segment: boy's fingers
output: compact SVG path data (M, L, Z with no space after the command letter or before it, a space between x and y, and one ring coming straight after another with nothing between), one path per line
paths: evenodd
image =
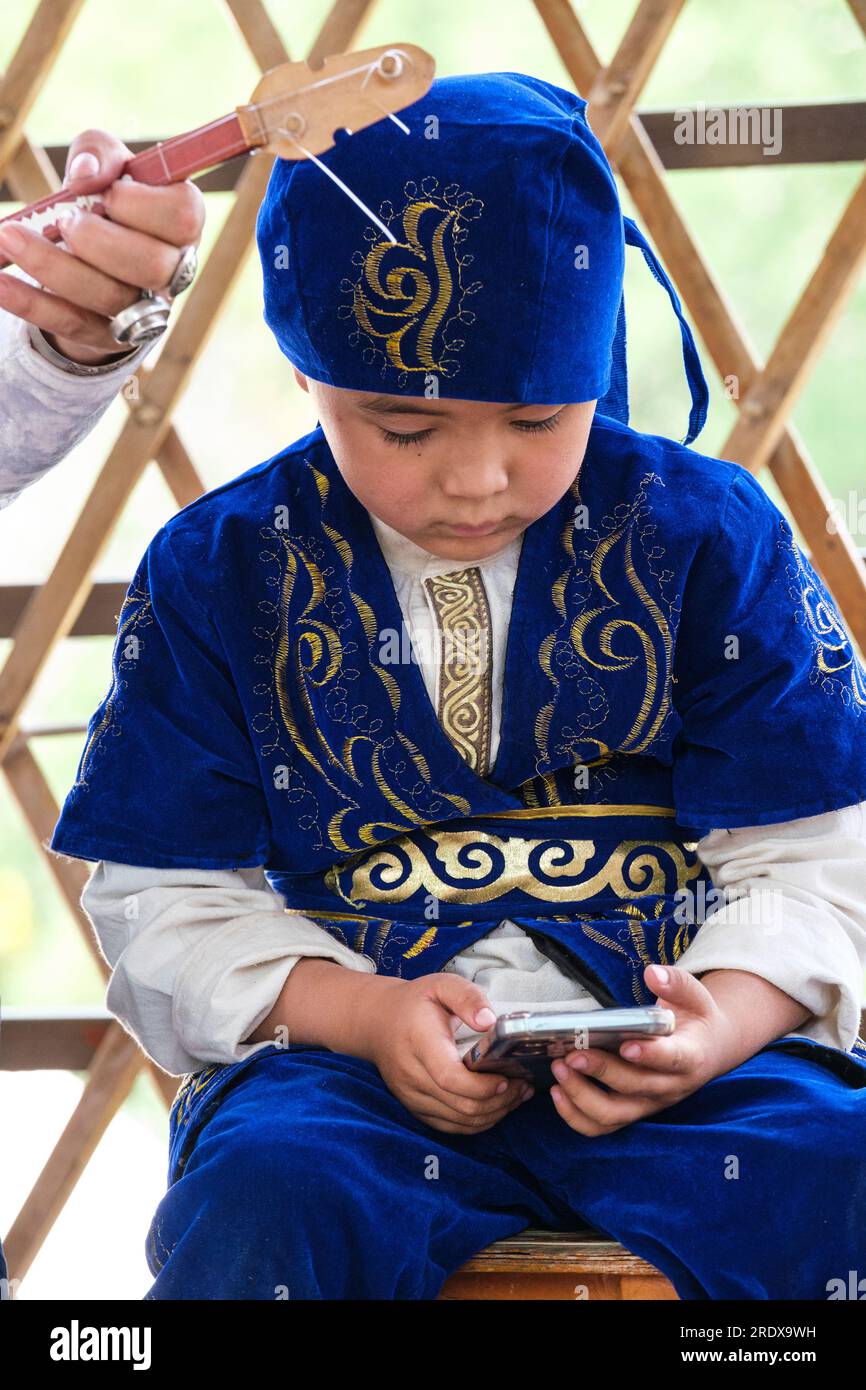
M436 1080L429 1072L421 1059L416 1059L416 1065L408 1081L412 1092L410 1099L413 1110L422 1109L441 1117L470 1124L486 1121L506 1111L510 1099L507 1092L470 1105L468 1109L463 1107L460 1098L439 1086Z
M524 1101L519 1095L509 1100L507 1096L498 1097L498 1107L473 1115L466 1115L449 1104L440 1100L423 1089L416 1089L413 1095L409 1097L410 1107L415 1114L424 1119L434 1118L447 1121L462 1132L470 1133L491 1127Z
M157 291L165 288L177 267L179 256L176 248L146 234L114 223L97 215L79 210L71 214L68 222L59 222L64 241L76 257L112 277L139 288Z
M454 1116L439 1116L425 1110L421 1107L411 1106L412 1113L419 1119L431 1127L445 1132L469 1135L493 1128L498 1121L489 1119L483 1123L477 1124L469 1124Z
M415 1052L415 1061L424 1079L422 1084L446 1104L466 1115L491 1112L521 1093L523 1082L494 1073L473 1072L466 1066L457 1050L452 1034L448 1014L440 1008L436 1010L435 1025L425 1031L423 1044ZM500 1090L504 1081L505 1088Z
M431 994L454 1015L473 1030L482 1031L490 1027L495 1021L495 1015L483 990L459 976L445 972L440 972L427 978Z
M130 178L124 178L115 182L106 192L103 202L112 222L147 234L179 248L199 244L205 221L205 207L204 198L199 189L190 181L159 187L139 183Z
M661 1095L670 1091L671 1081L669 1074L653 1060L640 1067L605 1050L589 1048L570 1052L560 1059L566 1066L566 1076L577 1075L603 1083L622 1095ZM579 1059L583 1063L577 1067L572 1064Z
M638 1069L661 1072L671 1075L685 1075L691 1072L698 1063L699 1055L694 1039L681 1034L679 1037L675 1034L667 1038L662 1037L636 1040L623 1044L620 1048L620 1054L628 1064ZM631 1050L635 1045L639 1049L637 1055L631 1055ZM631 1049L628 1056L624 1051L625 1046Z
M468 1113L474 1108L481 1110L498 1107L511 1091L519 1094L520 1084L495 1073L472 1072L460 1058L452 1037L444 1033L426 1040L423 1058L419 1059L440 1098ZM508 1080L506 1091L498 1092L503 1080Z
M609 1094L601 1090L591 1081L572 1072L570 1077L557 1081L556 1088L574 1110L601 1128L617 1127L634 1121L655 1108L657 1103L647 1098L626 1097L613 1093ZM554 1094L551 1098L556 1102L558 1097Z

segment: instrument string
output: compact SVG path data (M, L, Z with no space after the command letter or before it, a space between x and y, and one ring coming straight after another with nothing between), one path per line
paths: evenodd
M305 148L297 139L284 129L280 129L279 133L283 135L298 147L306 157L310 159L336 184L338 188L358 206L384 234L392 243L397 244L397 239L390 230L350 187L330 169L314 154Z
M335 184L341 191L361 209L392 243L397 244L397 238L381 220L343 180L282 126L277 132L292 142L306 157L314 162ZM362 91L378 66L378 62L365 65L353 70L324 79L305 88L295 89L302 92L367 70L361 86ZM384 109L369 93L365 93L367 99L393 121L407 135L411 134L409 127L392 113ZM285 98L274 98L271 102L259 104L263 106Z

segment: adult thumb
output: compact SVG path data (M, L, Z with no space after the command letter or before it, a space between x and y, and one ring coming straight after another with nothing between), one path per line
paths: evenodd
M494 1024L496 1016L483 990L458 976L447 972L437 972L433 979L435 995L439 1002L467 1026L476 1031L485 1030Z
M64 178L64 187L73 187L76 193L92 192L105 187L120 177L126 164L133 156L132 151L116 137L101 129L88 129L76 136L70 144Z

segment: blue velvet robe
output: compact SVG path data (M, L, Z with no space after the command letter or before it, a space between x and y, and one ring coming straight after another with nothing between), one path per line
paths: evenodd
M710 828L768 824L825 812L866 798L866 678L829 592L794 542L786 519L747 470L597 415L578 477L562 499L524 532L507 645L500 743L495 764L484 779L468 765L438 721L416 662L408 659L399 602L367 512L344 483L320 428L184 509L157 534L143 558L120 615L111 687L92 719L76 777L51 844L65 854L160 867L229 868L262 865L287 904L376 962L379 972L410 978L435 971L506 917L516 921L606 1004L650 1003L642 971L650 962L675 963L714 904L712 882L695 853L695 841Z

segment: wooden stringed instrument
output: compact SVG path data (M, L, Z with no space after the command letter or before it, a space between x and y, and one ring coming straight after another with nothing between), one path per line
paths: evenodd
M430 88L436 70L433 57L413 44L397 44L326 57L318 70L303 61L282 64L263 74L248 103L203 126L154 145L131 158L120 172L146 184L163 185L183 181L244 153L267 149L282 158L296 160L320 154L335 145L335 132L344 128L350 135L417 101ZM0 223L21 222L55 242L63 238L55 218L71 205L101 216L108 216L98 192L74 195L63 189L0 219ZM12 263L0 253L0 269Z

